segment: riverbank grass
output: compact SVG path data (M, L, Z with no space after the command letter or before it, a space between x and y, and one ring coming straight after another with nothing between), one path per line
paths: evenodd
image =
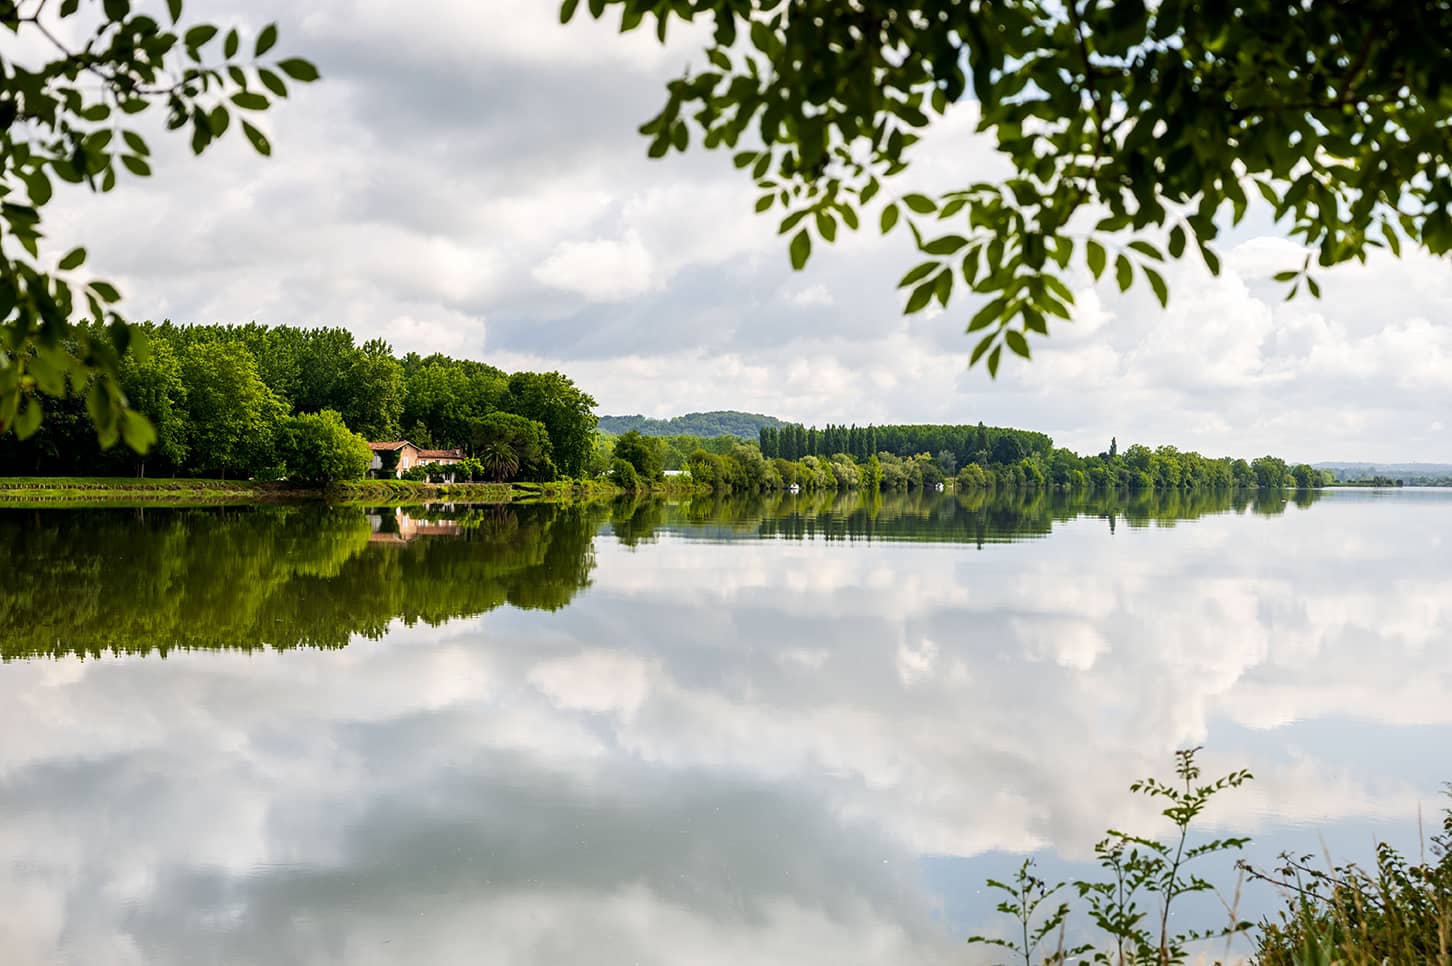
M432 483L390 479L345 481L324 485L278 481L226 480L185 478L15 477L0 479L0 507L55 506L226 505L321 501L345 505L414 505L439 502L474 503L541 502L573 502L616 498L624 491L605 480L563 480L546 483Z
M74 477L18 477L0 479L0 505L59 505L125 503L185 503L276 502L292 498L306 498L309 492L286 483L205 479Z

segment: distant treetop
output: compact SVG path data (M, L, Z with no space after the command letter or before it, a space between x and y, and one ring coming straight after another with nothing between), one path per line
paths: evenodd
M691 413L668 419L654 419L639 415L615 416L600 416L599 430L616 436L634 430L646 436L673 436L682 435L706 437L733 436L756 441L761 427L778 428L787 425L784 421L771 416L735 411L712 411Z

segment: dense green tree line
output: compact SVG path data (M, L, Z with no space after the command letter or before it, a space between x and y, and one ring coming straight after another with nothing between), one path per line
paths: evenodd
M655 440L661 448L661 459L665 471L683 470L691 454L699 449L720 455L729 452L732 447L744 441L741 437L729 434L713 436L686 435L655 435L639 430L633 430L639 435ZM595 450L592 454L589 464L596 476L608 470L614 455L614 447L623 434L606 433L603 429L596 433ZM606 424L602 417L601 426Z
M1031 455L1048 453L1052 446L1052 439L1043 433L1002 427L988 427L981 423L975 425L919 425L847 426L829 424L823 429L790 423L779 428L763 427L757 436L764 457L797 460L804 456L830 456L843 453L863 462L874 454L885 452L900 457L909 457L923 452L952 454L955 466L944 471L951 475L956 467L976 460L984 463L1012 463Z
M421 447L465 450L492 479L552 479L558 473L584 473L594 445L594 400L561 373L505 372L487 364L437 355L396 357L386 342L373 339L359 346L347 329L247 326L180 326L168 323L140 327L147 351L130 353L121 364L120 385L131 406L150 418L158 439L147 454L99 446L83 401L74 395L58 400L37 433L22 441L12 433L0 437L0 475L95 475L296 476L320 480L362 477L370 457L366 441L407 438Z
M1115 439L1106 451L1086 457L1055 446L1045 433L989 426L972 426L890 425L806 427L798 424L761 428L758 445L731 442L711 449L697 448L684 463L694 481L718 492L750 493L789 489L801 491L938 489L952 483L960 490L1050 489L1064 491L1099 490L1265 490L1318 488L1329 482L1329 474L1304 464L1292 467L1279 457L1267 456L1253 460L1214 458L1168 446L1153 448L1137 444L1121 452ZM659 474L659 458L637 456L664 447L660 440L636 434L622 456L638 478L649 480Z

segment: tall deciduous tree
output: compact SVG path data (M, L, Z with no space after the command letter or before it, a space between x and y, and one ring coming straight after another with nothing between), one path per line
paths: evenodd
M199 470L245 475L281 463L275 448L277 426L286 413L284 403L262 382L253 356L242 344L222 342L198 342L187 346L180 355L181 375L187 387L186 410L192 464Z
M634 429L617 438L614 449L614 458L630 463L641 477L647 480L654 480L663 477L664 461L663 447L657 438L644 436Z
M531 481L545 482L555 479L557 472L552 457L552 445L546 427L538 421L510 413L496 412L472 421L470 428L470 449L495 480L511 479L520 476Z
M350 354L351 362L343 372L339 391L341 414L349 427L371 440L390 440L398 438L406 397L406 387L402 366L394 357L386 341L374 339Z
M1001 181L972 181L936 195L909 193L886 200L877 219L883 233L905 224L924 260L901 278L908 314L968 290L984 297L966 327L976 338L971 357L996 373L1004 348L1027 358L1030 336L1047 334L1050 318L1070 318L1073 293L1064 278L1076 262L1097 277L1111 271L1121 291L1143 282L1166 304L1165 260L1196 250L1212 274L1220 270L1213 243L1226 224L1242 220L1253 197L1263 197L1277 222L1309 250L1304 263L1277 276L1291 291L1320 295L1313 269L1365 258L1377 246L1399 254L1404 241L1438 255L1452 251L1452 143L1446 135L1452 7L1441 0L1272 0L1251 4L1132 0L791 0L587 0L592 17L618 12L623 31L652 25L664 41L671 19L712 23L703 67L669 83L665 107L642 127L652 157L687 148L694 137L710 148L730 148L759 189L758 211L780 208L793 266L804 266L815 243L835 241L839 228L858 229L861 210L908 168L920 137L949 111L968 111L1012 169ZM574 17L580 0L563 0L562 20Z
M147 457L174 468L183 464L188 454L188 428L186 420L187 393L179 357L167 341L155 340L145 355L129 355L121 361L120 382L130 405L149 419L156 434L156 441L147 454L132 454L138 462L138 472L145 475Z
M558 372L542 373L521 372L511 375L500 407L507 411L538 421L546 427L554 449L554 458L562 472L572 476L580 475L588 462L593 444L592 437L598 420L594 413L595 399L578 388L571 379Z
M167 0L165 22L123 0L82 3L78 0L0 0L0 26L17 40L14 55L7 47L0 76L0 317L0 433L13 429L21 439L35 432L42 419L42 396L62 397L73 387L83 387L86 409L104 446L123 438L133 449L145 449L157 438L152 424L131 409L119 381L121 357L129 351L143 354L146 347L114 307L122 296L110 282L80 277L87 250L69 239L56 261L41 257L42 212L53 196L54 180L85 185L95 192L110 192L123 176L148 177L151 173L150 148L131 120L157 106L165 108L167 128L189 132L192 150L199 155L235 125L260 155L271 154L271 144L251 118L288 94L288 83L317 80L316 67L301 58L269 59L279 39L276 26L265 26L244 46L239 31L182 19L182 0ZM76 325L86 317L95 327Z

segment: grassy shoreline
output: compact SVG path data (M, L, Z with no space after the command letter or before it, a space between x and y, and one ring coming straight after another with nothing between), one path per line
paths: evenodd
M621 492L611 484L594 482L568 482L544 484L505 483L434 484L397 480L369 480L320 485L242 480L188 479L16 477L0 479L0 506L18 507L263 505L321 501L340 504L407 505L436 502L502 503L528 501L565 501L612 498Z

